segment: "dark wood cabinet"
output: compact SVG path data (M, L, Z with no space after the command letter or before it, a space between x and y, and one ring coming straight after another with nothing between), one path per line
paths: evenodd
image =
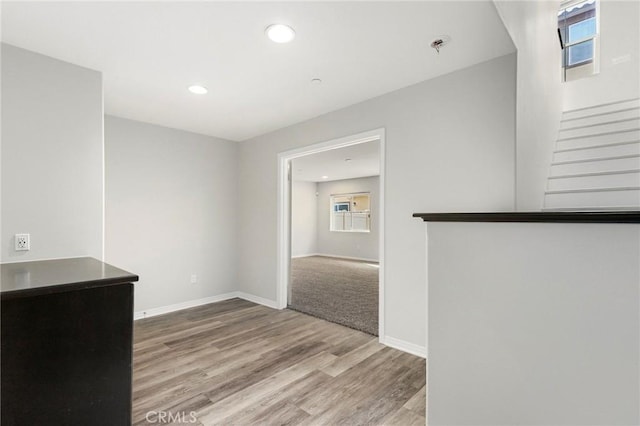
M81 258L8 264L2 264L1 324L1 390L1 422L3 426L28 424L85 425L131 425L132 343L133 317L133 283L139 277L91 258Z

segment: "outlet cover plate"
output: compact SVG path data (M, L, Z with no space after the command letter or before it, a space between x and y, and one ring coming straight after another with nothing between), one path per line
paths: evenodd
M15 234L15 250L18 251L26 251L30 250L30 234Z

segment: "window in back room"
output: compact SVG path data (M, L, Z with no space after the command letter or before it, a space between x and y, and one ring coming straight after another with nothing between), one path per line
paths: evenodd
M558 32L561 40L562 50L562 73L563 81L571 81L598 73L599 39L598 10L598 4L596 0L587 0L577 1L562 2L558 15Z

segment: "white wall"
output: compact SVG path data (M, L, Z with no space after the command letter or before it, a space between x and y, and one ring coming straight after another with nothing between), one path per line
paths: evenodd
M90 256L101 259L103 254L103 134L102 77L101 73L8 45L2 43L2 161L1 165L2 197L2 241L1 260L5 262L67 257ZM29 233L31 237L31 251L14 252L14 237L15 233Z
M219 295L237 290L236 279L236 228L242 224L237 220L239 213L237 182L237 144L220 139L119 118L107 116L105 120L106 168L106 261L136 273L141 277L135 292L135 311L141 311ZM191 274L196 274L198 283L190 284ZM254 206L250 211L259 216L259 209ZM261 246L257 238L254 243Z
M317 241L318 217L318 210L317 185L315 182L293 181L291 192L291 255L294 257L316 254L318 252Z
M416 211L461 211L510 210L514 209L515 55L508 55L478 65L384 95L251 140L240 143L240 221L239 234L240 252L239 286L242 291L272 300L276 299L277 248L277 153L382 127L386 128L386 173L385 212L386 228L385 277L386 335L420 346L425 345L425 281L423 224L411 215ZM259 213L249 207L260 205Z
M563 83L564 97L564 109L567 110L591 106L602 103L640 97L640 1L623 1L601 0L599 10L600 34L600 73L581 79Z
M530 1L494 0L497 9L517 49L517 95L516 118L517 126L516 147L516 173L517 209L523 211L539 211L543 206L546 182L560 123L562 109L561 62L561 54L557 34L557 12L560 1Z
M428 425L636 425L640 423L640 309L640 225L620 224L428 223L427 228L429 245L428 368Z
M317 183L319 192L317 209L318 225L318 254L343 256L378 261L379 255L379 176ZM330 232L330 197L334 194L356 193L354 192L370 192L371 208L371 231L367 233L357 232Z

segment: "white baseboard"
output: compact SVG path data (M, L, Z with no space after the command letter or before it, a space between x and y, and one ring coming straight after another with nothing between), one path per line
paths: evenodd
M218 302L235 298L239 298L259 304L264 305L271 308L278 309L275 301L242 292L235 291L215 296L192 300L175 304L154 308L134 312L134 320L152 317L190 308L207 304Z
M134 320L151 317L173 312L198 306L227 300L238 297L237 291L224 294L198 299L188 301L144 310L140 311L134 312Z
M275 301L258 296L242 292L236 292L237 296L236 297L252 302L269 307L275 309L279 309L276 301Z
M292 255L291 258L302 258L306 257L319 256L319 254L315 253L310 253L308 254L296 255Z
M380 343L385 345L408 353L414 355L418 356L422 358L427 358L427 354L426 347L418 345L405 341L388 336L384 336L379 339Z
M379 263L379 259L372 259L357 257L337 255L333 254L321 253L311 253L313 254L308 254L292 256L292 258L301 258L315 256L319 256L336 258L350 260Z

